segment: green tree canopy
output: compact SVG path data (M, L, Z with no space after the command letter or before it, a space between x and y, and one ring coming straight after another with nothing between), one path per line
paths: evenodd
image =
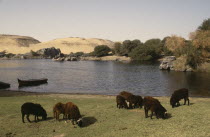
M205 20L204 20L202 24L198 27L198 31L199 30L203 31L210 30L210 18Z
M151 39L147 40L144 44L146 46L155 46L160 47L161 45L161 40L159 39Z
M132 40L127 40L123 41L121 51L121 55L123 55L128 56L131 51L135 48L140 45L142 45L142 42L141 41L136 39L137 40L130 41Z
M98 57L107 56L108 54L111 50L107 45L98 45L100 46L96 46L94 49L94 55Z
M119 55L121 55L121 51L122 45L120 42L115 42L114 45L114 49L113 47L114 54Z
M137 60L144 61L153 60L159 58L161 54L161 40L159 39L149 39L151 40L147 40L144 44L139 45L130 52L129 55L133 60Z

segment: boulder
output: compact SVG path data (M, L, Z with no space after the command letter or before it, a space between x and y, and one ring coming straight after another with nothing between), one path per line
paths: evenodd
M66 56L65 61L71 61L71 57L67 57Z
M4 57L6 54L6 52L0 52L0 57Z
M187 60L186 56L182 56L176 59L175 56L168 56L164 58L159 67L159 69L163 70L167 70L182 71L184 72L189 71L193 71L193 70L189 65L185 65L187 64Z
M71 57L71 61L77 61L79 60L75 57Z
M60 57L58 58L54 58L51 60L56 61L62 62L66 59L64 57Z
M37 51L36 53L41 55L45 57L54 58L56 56L61 54L61 52L59 48L57 49L54 47L50 47L52 48L44 48Z
M159 69L164 70L174 70L173 63L174 60L176 60L176 57L174 56L168 56L164 58L159 67Z

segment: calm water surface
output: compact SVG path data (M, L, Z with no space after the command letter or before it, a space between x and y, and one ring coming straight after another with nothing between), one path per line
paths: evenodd
M21 90L39 92L47 92L70 93L81 93L115 95L119 93L120 91L125 90L144 96L148 95L155 96L170 96L172 92L176 89L184 87L189 88L191 96L206 96L210 97L210 73L199 73L191 72L183 73L185 72L162 71L158 69L159 64L138 64L132 63L128 64L116 62L109 61L105 62L95 61L62 62L54 62L51 60L0 60L0 81L8 82L12 85L10 89L15 90ZM40 85L42 86L28 87L18 89L18 85L17 78L26 79L42 78L44 77L48 78L48 84Z

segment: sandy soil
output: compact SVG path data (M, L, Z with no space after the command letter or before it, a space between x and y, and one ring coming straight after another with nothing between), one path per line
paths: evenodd
M85 38L73 37L57 39L45 42L39 43L38 40L37 40L33 38L24 36L20 36L6 35L7 36L0 35L0 52L6 50L8 53L21 54L27 53L31 51L31 50L36 51L43 48L49 48L51 47L60 48L61 52L65 54L70 54L71 52L75 53L76 52L81 52L88 53L93 51L96 46L101 45L106 45L110 47L111 48L113 48L114 42L108 40L93 38Z

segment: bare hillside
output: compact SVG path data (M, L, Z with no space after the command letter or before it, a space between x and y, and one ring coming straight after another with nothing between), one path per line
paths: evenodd
M41 42L31 37L26 36L10 35L0 35L0 51L6 50L7 52L14 53L24 53L25 49L26 49L32 44L36 44Z
M36 51L43 48L49 48L51 47L60 48L61 52L67 54L68 54L72 52L83 52L88 53L93 51L95 46L102 45L106 45L112 48L114 43L113 41L108 40L93 38L85 38L73 37L57 39L46 42L43 42L41 43L37 40L31 37L20 36L12 35L0 35L0 51L6 50L8 52L17 54L19 53L23 54L29 52L30 52L30 50Z
M47 48L51 47L60 48L61 52L67 54L69 54L71 52L82 52L80 51L87 53L92 52L96 46L101 45L106 45L112 48L114 43L112 41L100 39L94 38L85 38L72 37L68 38L56 39L54 40L37 44L33 45L30 46L30 48L36 51L37 50L43 48Z

